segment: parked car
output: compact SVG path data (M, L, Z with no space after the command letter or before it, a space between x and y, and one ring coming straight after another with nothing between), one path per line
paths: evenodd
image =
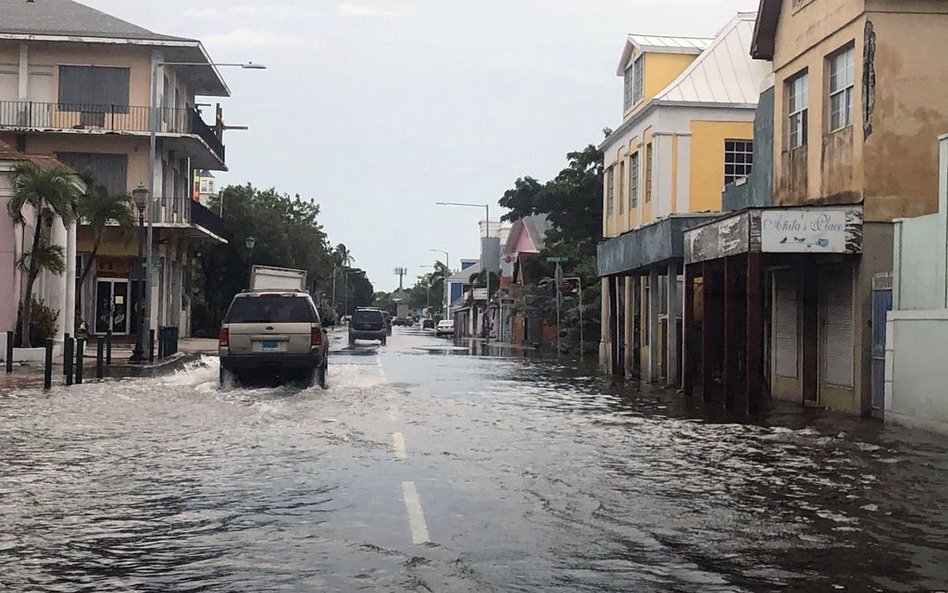
M258 291L239 292L234 298L223 320L219 335L220 381L221 386L233 379L240 383L256 378L291 380L315 381L325 389L328 366L328 339L312 297L301 291Z
M395 318L393 321L393 325L395 326L412 327L414 324L414 320L410 317L405 317L403 318Z
M436 324L434 319L426 319L422 320L422 329L435 329Z
M387 311L382 311L383 319L385 323L387 335L392 335L392 315Z
M388 331L382 311L375 308L360 308L355 311L351 317L349 328L349 344L354 345L356 340L379 340L383 346L386 342Z
M455 331L454 324L454 320L443 320L438 323L436 330L436 336L453 336Z

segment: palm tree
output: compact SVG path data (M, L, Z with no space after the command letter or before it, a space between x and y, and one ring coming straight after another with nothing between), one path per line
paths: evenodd
M132 197L127 194L111 194L106 187L89 182L87 191L79 196L76 203L76 214L85 221L93 235L93 246L88 260L79 277L78 288L81 291L88 276L95 265L97 255L105 236L106 230L110 222L116 223L123 236L127 239L133 235L137 224L133 212L135 206Z
M349 268L354 261L354 257L352 256L350 251L345 244L341 243L335 247L335 253L341 268Z
M73 219L73 204L79 192L72 171L61 165L42 167L30 161L16 163L8 173L11 184L12 196L8 204L8 211L15 224L26 225L24 209L32 208L35 221L32 249L20 258L19 265L28 273L23 300L18 319L21 346L30 348L30 321L35 280L44 266L51 265L56 258L51 255L57 250L42 236L44 215L48 212L59 216L65 221ZM44 268L60 275L65 269L65 261L63 267L57 271L58 267Z

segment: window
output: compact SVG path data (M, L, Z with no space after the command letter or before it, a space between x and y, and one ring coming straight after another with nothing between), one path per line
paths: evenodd
M644 55L639 55L625 71L624 84L624 109L628 110L642 101L644 94L643 84L644 76Z
M836 131L852 125L853 121L854 60L854 48L850 46L828 57L829 83L829 97L830 131Z
M646 145L645 169L644 182L645 185L644 190L644 202L647 203L651 201L652 193L652 164L653 160L652 149L652 144L650 143Z
M808 102L808 74L805 72L787 81L788 107L788 140L789 150L805 146L807 142Z
M751 173L753 162L753 141L749 140L725 140L725 152L724 156L725 170L724 181L725 185L734 182L739 179L746 177Z
M619 214L623 214L624 210L625 194L625 179L626 165L623 159L619 166L619 177L618 208Z
M96 112L114 111L118 113L128 113L129 97L129 69L117 67L77 66L59 66L59 97L60 109L65 111Z
M607 172L607 214L612 215L614 211L615 189L615 181L614 168L610 167Z
M63 152L56 154L56 158L76 171L89 174L95 183L106 187L110 194L122 194L128 192L127 175L127 165L128 157L124 154L71 153Z
M629 193L630 209L638 207L639 187L639 153L636 152L631 155L630 161L629 184Z

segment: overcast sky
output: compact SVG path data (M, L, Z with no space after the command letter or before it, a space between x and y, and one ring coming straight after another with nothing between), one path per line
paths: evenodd
M322 221L333 244L345 242L378 291L397 288L396 266L408 267L410 280L440 256L429 249L449 250L455 269L460 257L478 257L477 220L484 218L481 210L434 206L439 200L495 204L517 177L532 175L545 181L565 165L565 153L602 140L601 128L617 126L621 117L622 85L614 73L627 33L712 36L739 10L756 10L756 0L80 0L99 9L160 33L199 38L216 61L257 61L268 66L266 71L223 70L234 96L224 102L227 124L251 126L249 131L226 133L229 173L219 175L223 183L250 183L316 199L322 208Z

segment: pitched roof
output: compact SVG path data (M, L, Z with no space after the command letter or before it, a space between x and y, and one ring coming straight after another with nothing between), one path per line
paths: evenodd
M714 39L711 43L677 79L655 96L654 102L679 103L709 103L755 105L759 99L761 82L772 72L769 63L753 60L749 52L757 13L739 13Z
M545 247L547 232L554 227L546 215L532 215L522 219L525 228L533 241L535 247L541 252Z
M0 34L17 34L116 38L151 41L186 41L182 38L158 34L75 1L71 0L37 0L30 2L23 0L0 0L0 13L3 17L0 21Z
M636 52L651 53L669 53L698 55L714 40L712 38L696 37L664 36L629 34L623 52L617 71L617 76L624 76L632 57Z
M0 161L30 161L42 167L66 166L52 156L42 155L28 155L20 152L4 142L0 141Z

